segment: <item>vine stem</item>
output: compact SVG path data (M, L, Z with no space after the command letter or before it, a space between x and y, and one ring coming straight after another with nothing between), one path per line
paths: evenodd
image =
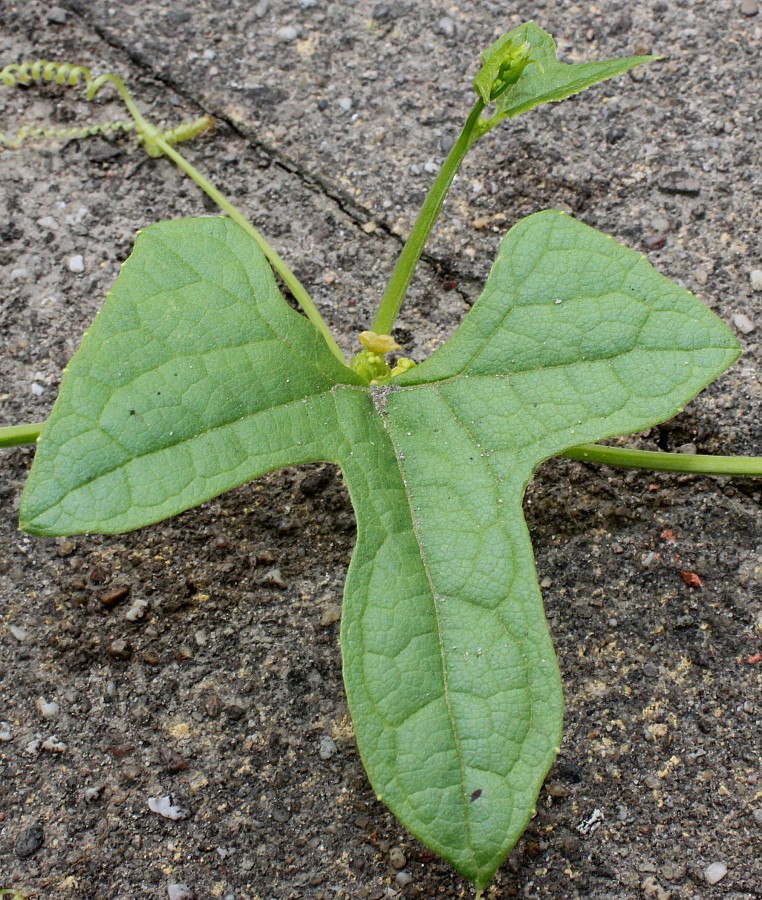
M10 447L36 443L38 437L45 423L39 423L11 426L0 427L0 447Z
M637 469L692 474L762 477L762 457L715 456L698 454L681 454L665 452L632 450L595 444L585 444L566 451L558 456L576 460ZM24 425L0 427L0 448L36 443L45 422Z
M180 153L159 134L151 134L151 138L159 149L195 182L224 212L253 238L298 303L308 318L323 337L330 350L342 364L346 365L346 359L326 324L306 290L283 259L264 237L227 198Z
M440 212L449 187L465 155L473 144L484 132L479 129L480 115L485 106L480 98L472 109L456 141L452 147L426 197L413 227L404 245L385 290L370 329L379 334L390 334L405 296L415 267L424 248L431 230Z
M621 467L691 474L724 475L731 476L762 476L762 457L720 456L697 454L682 454L666 452L632 450L595 444L586 444L571 449L559 455L566 458Z

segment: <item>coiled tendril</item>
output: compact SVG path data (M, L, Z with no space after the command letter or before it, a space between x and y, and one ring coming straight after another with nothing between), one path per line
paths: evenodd
M118 76L108 73L93 77L88 67L42 60L7 65L0 72L0 81L8 86L25 86L35 82L50 82L69 87L84 87L86 100L92 100L105 84L113 85L134 121L118 121L80 126L66 127L23 126L13 138L0 131L0 144L15 150L27 139L36 137L73 139L122 131L137 130L139 140L151 157L158 157L163 154L156 141L159 136L170 145L192 138L213 125L212 118L205 116L163 132L146 121L135 105L123 82Z

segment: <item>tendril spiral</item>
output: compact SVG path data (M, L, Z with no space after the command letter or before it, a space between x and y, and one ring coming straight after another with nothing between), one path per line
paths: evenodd
M6 65L0 72L0 82L8 86L26 86L34 82L49 82L68 87L84 87L86 100L92 100L101 88L109 82L113 86L132 117L132 122L116 121L100 124L89 124L77 127L57 127L23 126L13 138L0 131L0 146L16 149L28 138L53 138L74 139L120 131L137 130L139 140L151 158L161 156L162 151L156 139L161 139L170 145L193 138L203 131L213 129L213 120L207 115L163 132L148 123L139 112L124 84L118 76L108 73L93 77L88 67L66 63L59 63L43 60Z
M108 72L94 78L87 67L64 63L57 63L44 60L7 65L0 72L0 80L8 86L27 85L33 81L42 82L51 82L70 87L85 86L85 98L91 101L103 85L109 82L113 83L118 89L123 88L122 80Z

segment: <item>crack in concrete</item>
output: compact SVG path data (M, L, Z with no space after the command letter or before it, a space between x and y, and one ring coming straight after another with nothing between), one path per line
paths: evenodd
M208 107L175 80L156 70L151 61L138 51L113 36L107 29L91 20L86 10L78 0L62 0L62 6L78 17L82 24L91 29L97 37L113 49L125 54L132 63L142 69L156 81L166 86L203 114L207 114L225 123L235 135L244 141L254 150L266 156L271 164L287 174L294 176L306 187L332 201L350 221L360 229L369 222L375 222L377 231L400 246L404 246L404 238L394 232L386 223L377 221L371 211L347 195L334 189L326 180L304 168L298 163L257 138L250 132L233 121L221 110ZM457 269L438 257L424 252L419 261L431 269L433 275L445 282L453 282L452 289L470 306L473 302L469 293L461 287L461 283L472 286L481 286L481 279L474 275Z

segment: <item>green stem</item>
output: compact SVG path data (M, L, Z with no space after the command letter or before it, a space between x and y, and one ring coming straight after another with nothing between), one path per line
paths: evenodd
M473 107L458 138L450 151L425 199L412 230L401 252L386 288L371 328L377 334L390 334L407 291L414 269L420 257L432 228L440 212L448 189L467 151L482 133L477 126L485 103L480 99Z
M559 455L568 458L582 461L599 463L613 466L691 474L723 475L732 476L762 476L762 457L724 456L715 456L696 454L680 454L665 452L631 450L594 444L586 444L569 450Z
M153 138L157 147L180 168L234 221L244 229L255 241L314 326L321 334L332 352L346 366L346 360L323 319L306 290L282 258L263 236L223 194L218 190L183 156L160 135Z
M0 427L0 447L8 447L28 444L32 444L36 442L44 423L36 423L34 424Z

